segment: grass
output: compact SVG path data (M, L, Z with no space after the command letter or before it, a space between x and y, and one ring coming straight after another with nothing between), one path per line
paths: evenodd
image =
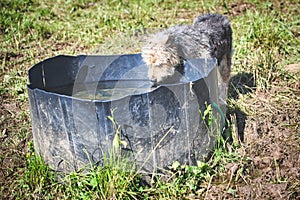
M286 65L299 63L300 44L299 39L300 16L297 6L297 1L265 1L248 0L243 2L238 0L218 1L163 1L159 0L131 1L95 1L82 0L70 1L2 0L0 4L0 62L0 91L1 97L0 146L0 196L12 199L171 199L185 198L187 199L204 198L210 199L214 197L227 198L243 197L241 190L247 186L255 188L252 184L259 176L263 181L260 185L275 183L277 184L287 183L288 198L296 198L300 190L300 183L290 175L281 174L285 168L294 169L296 164L286 167L284 159L276 155L269 165L276 172L273 178L264 178L264 171L255 170L262 165L256 163L257 156L273 155L254 141L239 145L230 145L221 140L211 159L205 163L198 162L198 166L185 166L174 162L171 175L165 180L159 178L148 187L140 182L140 176L128 169L125 163L119 161L113 162L107 161L105 167L92 168L89 173L83 174L76 172L64 176L60 176L47 167L41 158L34 153L32 146L32 137L26 86L27 82L27 70L35 63L58 54L68 54L75 55L89 53L109 54L138 52L145 33L149 33L179 23L191 23L193 18L204 12L215 12L226 14L231 20L234 36L233 76L243 73L250 74L255 84L238 87L247 76L238 77L238 83L234 87L236 93L235 98L229 98L229 107L233 110L237 109L248 116L248 128L252 123L254 128L247 132L251 139L251 134L260 134L256 140L264 144L268 141L263 135L273 138L269 132L274 131L289 133L283 143L287 146L291 146L293 150L285 149L290 156L299 151L299 123L297 114L300 102L298 89L300 78L299 73L292 73L284 69ZM269 118L266 128L260 125ZM233 133L237 132L232 123ZM264 195L256 197L264 199Z
M243 32L242 35L237 35L236 38L239 38L241 45L235 48L236 54L240 56L237 58L247 63L241 63L240 67L247 70L254 75L256 84L259 88L269 87L272 82L284 73L283 70L283 65L290 63L297 62L297 56L300 52L295 47L299 45L299 40L294 36L295 26L299 21L299 17L295 16L285 16L275 11L263 13L256 11L250 12L249 10L244 16L238 19L243 21L242 28ZM252 66L257 66L250 68L246 66ZM288 20L292 20L289 25ZM237 32L236 34L241 34L241 32ZM248 34L243 34L245 32Z

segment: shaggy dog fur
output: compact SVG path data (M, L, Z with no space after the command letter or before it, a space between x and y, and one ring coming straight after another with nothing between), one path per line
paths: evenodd
M227 83L230 77L231 65L232 41L232 29L229 20L224 16L217 14L205 14L195 18L193 25L178 25L155 34L150 37L142 49L142 57L149 68L148 74L151 81L155 84L160 83L169 77L175 74L177 68L183 65L184 60L191 58L216 58L218 63L219 69L223 82Z

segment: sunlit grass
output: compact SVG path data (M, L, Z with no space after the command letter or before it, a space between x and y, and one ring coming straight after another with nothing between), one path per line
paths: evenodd
M21 175L16 175L16 179L10 187L12 191L11 198L38 198L42 197L48 199L67 199L71 198L80 199L158 199L170 199L183 198L190 195L205 195L205 191L213 179L217 180L224 175L226 175L226 168L228 164L232 163L239 172L231 175L231 181L238 181L244 172L243 167L247 164L247 160L243 156L238 154L234 146L228 149L225 141L221 136L217 136L217 144L211 159L207 162L198 161L196 166L181 165L177 160L167 170L166 176L155 175L150 181L143 178L134 164L125 158L119 156L119 150L121 141L115 142L116 136L114 140L114 147L110 155L104 158L102 166L95 166L91 163L77 172L66 173L62 172L56 172L46 165L41 157L35 153L32 142L28 142L28 151L26 155L26 162ZM208 130L220 132L218 125L218 120L213 114L212 109L209 105L205 115L209 115L207 124ZM118 131L116 131L115 135L119 135ZM114 120L112 115L111 120Z
M46 58L59 54L70 54L75 55L85 53L111 54L134 53L139 52L140 46L145 34L180 23L192 23L194 17L205 12L218 12L226 15L230 18L233 29L234 44L233 67L234 74L241 72L246 72L252 75L255 82L254 86L257 91L267 91L274 86L273 82L276 82L276 87L284 86L288 89L277 93L275 100L284 106L287 101L295 104L299 101L294 88L288 88L299 83L299 76L285 71L283 66L299 62L300 46L299 38L300 16L296 7L295 1L288 1L295 6L287 6L283 8L271 1L245 1L253 6L235 15L231 14L231 6L238 1L163 1L159 0L131 1L90 1L80 0L72 1L2 0L0 4L0 91L2 103L1 130L1 163L10 161L8 168L5 172L6 180L1 180L3 187L0 192L0 196L10 194L11 198L30 199L122 199L169 199L205 197L210 186L214 183L226 183L228 193L235 194L234 183L246 183L245 174L249 173L247 166L250 161L237 143L229 146L223 139L219 137L218 145L209 161L195 166L173 165L172 173L166 180L158 178L152 185L146 186L139 182L141 177L134 172L126 169L123 164L116 162L107 162L105 167L93 168L85 174L75 172L67 175L62 178L45 165L42 159L34 154L31 142L28 148L25 144L31 140L31 134L26 86L27 80L27 70L34 64ZM239 99L229 99L229 107L238 108L245 113L252 116L263 114L249 106L247 99L255 97L255 92L251 94L238 94Z
M260 88L270 87L273 81L283 74L283 66L290 63L297 62L297 55L299 55L299 50L300 44L299 40L293 32L294 27L300 20L299 16L286 16L276 11L267 11L263 13L254 9L253 11L247 11L246 14L236 19L232 22L234 28L244 30L234 32L235 36L235 44L236 44L234 56L235 60L235 70L240 71L246 71L252 73L255 79L256 85Z

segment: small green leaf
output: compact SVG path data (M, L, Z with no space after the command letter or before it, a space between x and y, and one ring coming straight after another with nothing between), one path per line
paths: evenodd
M125 149L127 146L127 142L125 140L121 140L120 142L124 147Z
M227 192L228 193L233 195L234 196L235 196L237 191L231 188L229 188Z
M172 162L174 163L172 164L171 169L176 170L179 168L180 164L178 161L174 161L176 162Z
M94 189L98 184L97 179L98 178L94 177L90 180L90 184Z
M112 116L108 116L108 119L113 122L114 122L114 120Z
M120 141L118 133L118 131L115 135L115 136L113 140L113 147L116 151L120 146Z

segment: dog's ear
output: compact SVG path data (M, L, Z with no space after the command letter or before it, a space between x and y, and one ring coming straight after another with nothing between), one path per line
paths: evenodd
M169 39L169 35L164 33L165 32L161 32L154 34L149 38L147 42L151 44L151 43L154 44L158 44L162 46L166 44L167 44L167 43Z
M162 45L167 45L165 44L169 43L170 38L168 34L165 34L163 33L159 35L159 40L160 40Z
M176 43L175 39L176 41L176 39L174 35L170 34L169 33L165 44L170 44L168 45L174 46Z

